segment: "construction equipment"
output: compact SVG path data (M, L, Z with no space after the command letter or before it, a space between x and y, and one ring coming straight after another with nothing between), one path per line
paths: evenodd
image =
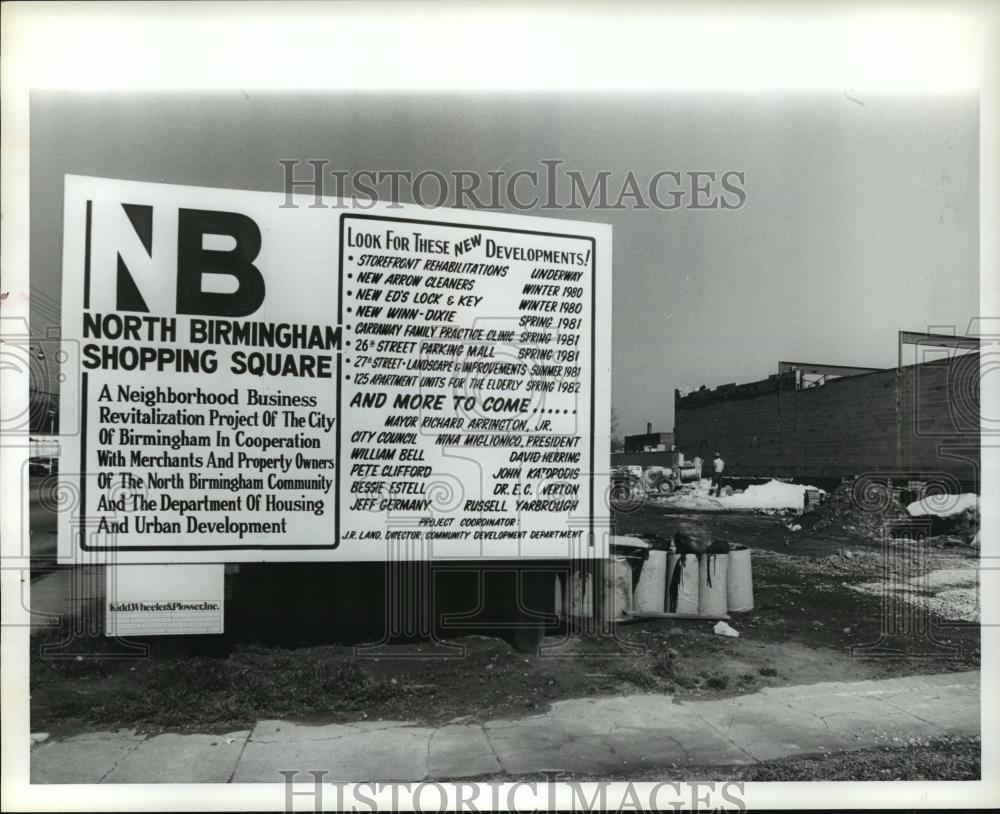
M696 457L693 461L685 461L683 453L674 451L672 455L671 466L652 466L626 465L613 468L611 477L612 483L612 500L618 502L640 498L644 495L668 495L685 485L696 483L702 478L702 460Z
M674 450L670 467L652 466L643 469L641 479L642 487L647 493L652 492L659 494L670 494L685 484L694 483L700 480L702 476L702 462L700 458L696 458L692 461L685 461L683 453Z

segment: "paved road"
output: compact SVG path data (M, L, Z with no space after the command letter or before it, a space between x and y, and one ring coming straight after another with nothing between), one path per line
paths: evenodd
M544 714L526 718L429 727L402 721L377 721L313 726L276 720L261 720L250 730L220 735L201 734L144 736L131 731L97 732L38 744L32 748L32 783L282 782L281 770L297 770L307 782L307 770L326 770L324 781L392 781L447 780L505 773L512 776L550 770L600 775L656 766L740 765L784 757L905 743L909 737L980 733L980 675L978 671L879 680L766 689L754 694L712 701L678 702L665 695L644 695L560 701Z

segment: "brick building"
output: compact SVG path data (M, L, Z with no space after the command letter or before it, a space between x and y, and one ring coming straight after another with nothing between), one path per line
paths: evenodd
M634 453L664 451L669 451L674 444L674 436L672 432L652 432L651 424L647 424L647 433L624 436L624 453Z
M913 478L943 482L951 488L978 490L980 450L979 405L979 352L885 370L780 363L779 372L761 381L701 390L683 396L675 390L675 446L688 457L699 455L708 460L717 449L726 461L728 474L758 477L767 476L831 481L862 474L895 479Z

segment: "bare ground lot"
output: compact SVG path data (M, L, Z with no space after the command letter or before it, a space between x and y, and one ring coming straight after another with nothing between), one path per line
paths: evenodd
M931 610L930 629L935 641L917 658L853 654L851 649L877 642L883 627L884 596L851 590L851 584L892 579L896 570L974 569L978 552L940 538L924 544L893 544L887 574L881 543L831 531L789 532L776 517L746 513L679 513L649 505L617 517L618 534L654 533L668 537L679 528L752 546L756 608L730 622L741 634L738 640L716 636L706 621L649 620L616 626L615 637L589 636L567 640L549 637L541 654L520 653L496 638L466 637L448 642L464 646L462 658L435 658L444 648L433 644L403 644L384 649L379 658L357 658L353 647L333 645L287 648L255 644L251 630L230 636L223 649L178 655L155 648L149 658L55 659L41 656L42 645L56 643L67 631L41 630L33 638L31 673L32 730L64 735L100 728L126 726L152 732L168 730L231 731L267 717L322 722L393 719L437 724L536 714L557 699L641 692L668 693L680 698L702 699L753 692L764 687L978 669L980 653L979 625L948 620ZM117 644L94 635L87 644L112 656Z

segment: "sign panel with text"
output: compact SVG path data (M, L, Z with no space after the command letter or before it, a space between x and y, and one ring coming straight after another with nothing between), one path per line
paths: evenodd
M106 569L105 635L119 637L165 635L223 634L224 630L224 564L173 564L130 565Z
M79 436L64 440L60 472L66 498L60 513L59 554L63 562L106 552L110 563L391 560L602 557L608 526L609 375L611 228L603 225L499 214L337 200L259 192L200 188L67 176L64 223L62 412L79 417Z

